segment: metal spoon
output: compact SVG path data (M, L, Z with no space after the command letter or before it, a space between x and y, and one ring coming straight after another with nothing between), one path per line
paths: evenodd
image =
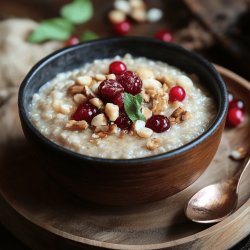
M219 182L205 187L192 196L188 202L184 210L187 217L191 220L198 223L215 223L221 221L231 214L235 210L238 200L238 190L240 181L243 174L246 169L250 164L250 156L248 155L241 167L236 172L231 178L225 181Z

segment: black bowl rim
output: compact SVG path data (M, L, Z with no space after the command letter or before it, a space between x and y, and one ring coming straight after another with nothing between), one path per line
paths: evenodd
M133 36L128 36L126 37L121 37L105 38L82 43L69 47L63 48L52 53L42 59L35 64L23 80L20 86L18 96L18 102L19 114L20 116L31 131L41 142L51 147L60 153L64 153L68 156L81 160L92 162L110 164L110 166L113 164L127 165L142 164L154 161L157 161L169 158L175 157L197 146L214 133L223 121L226 115L228 106L227 97L227 89L223 80L212 64L202 57L191 51L189 51L174 43L167 43L154 39L145 37ZM156 44L167 46L171 49L175 50L178 53L185 53L191 60L195 60L204 65L210 72L218 83L221 93L222 99L218 108L217 115L214 121L207 130L198 137L190 142L180 147L170 151L160 154L140 158L124 159L117 159L94 157L78 153L68 149L55 143L40 133L36 127L32 123L28 115L25 111L24 104L25 93L24 91L26 86L30 80L36 73L39 70L47 63L64 54L89 45L93 45L103 43L110 41L118 42L121 40L131 41L150 42Z

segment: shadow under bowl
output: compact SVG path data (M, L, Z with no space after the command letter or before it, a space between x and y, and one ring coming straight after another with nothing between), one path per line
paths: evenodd
M166 43L151 39L136 37L128 37L124 38L112 38L93 41L60 50L50 55L39 62L32 68L22 83L19 92L19 112L23 130L28 140L39 153L44 162L43 166L52 178L80 197L99 204L116 205L128 205L146 203L157 201L180 192L195 181L205 170L216 153L224 127L227 108L227 91L224 83L219 74L209 62L193 53L186 50L174 44ZM202 85L209 90L217 105L217 114L209 129L193 141L175 150L161 154L143 158L129 159L104 159L78 154L52 142L41 134L32 123L28 114L33 95L47 82L53 78L59 73L72 70L96 59L111 58L117 55L124 56L127 52L136 57L145 57L150 59L163 61L188 73L193 73L198 76Z

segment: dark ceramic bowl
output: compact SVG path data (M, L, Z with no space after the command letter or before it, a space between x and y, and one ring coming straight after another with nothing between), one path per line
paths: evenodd
M172 195L182 190L194 182L205 170L213 158L218 147L224 126L227 108L227 91L222 79L211 64L199 56L176 45L145 38L133 37L118 38L98 40L63 49L52 54L45 58L33 67L24 80L20 87L18 104L23 131L31 144L37 149L44 160L44 168L52 177L78 196L97 203L113 205L127 205L152 202ZM141 56L156 60L160 60L176 67L188 73L193 73L197 74L201 82L211 93L218 107L216 117L209 129L195 140L175 150L165 153L144 158L130 159L105 159L81 155L55 144L41 134L31 122L28 114L29 106L32 100L32 96L38 91L40 87L53 78L58 73L81 67L86 63L98 58L110 58L118 55L122 55L129 53L136 57Z

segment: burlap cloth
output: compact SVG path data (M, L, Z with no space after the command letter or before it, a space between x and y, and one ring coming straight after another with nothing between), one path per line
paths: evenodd
M58 49L62 48L63 46L62 42L52 41L41 44L31 44L26 41L28 36L30 32L36 28L38 24L34 21L29 19L20 19L16 18L14 19L8 19L0 22L0 90L0 105L2 105L11 95L16 93L20 84L25 76L35 63L47 55Z

